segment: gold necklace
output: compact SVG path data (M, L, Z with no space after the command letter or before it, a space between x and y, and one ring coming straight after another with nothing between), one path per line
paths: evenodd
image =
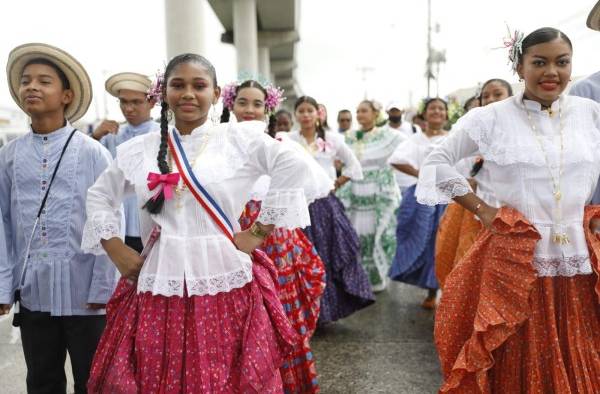
M301 131L299 133L301 137L301 144L313 157L318 150L317 144L316 144L318 137L316 131L315 133L313 141L309 144L307 138L303 135Z
M190 163L190 167L193 171L197 160L201 157L211 138L214 133L210 132L207 132L202 135L202 140L197 154L194 159ZM176 208L179 209L183 207L181 201L183 193L188 190L186 183L180 177L180 181L174 190L177 202L176 203ZM168 162L169 172L173 172L174 168L173 163L173 158L169 149L168 151Z
M559 167L557 177L554 176L548 155L544 147L541 136L535 125L527 108L523 102L523 107L527 115L528 121L538 144L544 156L545 160L551 179L553 191L553 196L555 200L556 208L556 215L558 220L558 224L562 227L562 199L561 182L564 169L564 123L562 115L562 105L559 105L558 113L559 119L560 150ZM563 245L568 244L570 241L568 236L565 232L557 231L555 227L552 238L555 243Z
M375 125L370 129L365 131L361 130L356 131L354 138L355 142L356 150L355 148L355 153L358 159L361 160L363 155L364 151L365 142L374 135L379 130Z

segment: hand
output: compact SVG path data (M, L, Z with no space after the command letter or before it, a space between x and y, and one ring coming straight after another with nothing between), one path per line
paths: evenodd
M593 218L591 221L590 225L590 229L592 232L593 233L599 235L600 233L600 218Z
M251 234L249 229L244 231L239 232L234 235L234 242L237 248L241 251L245 253L250 254L256 249L261 246L264 241L264 239Z
M474 178L468 178L467 180L472 189L473 192L475 193L477 191L478 183Z
M102 240L102 244L107 253L123 277L136 281L144 262L144 260L135 250L124 244L122 240L118 238L112 238L109 240Z
M3 315L7 314L10 312L12 305L10 304L0 304L0 316Z
M119 123L115 121L109 120L105 120L100 123L97 128L93 131L92 136L94 139L99 140L106 135L110 133L115 134L119 131Z
M498 212L498 208L495 208L490 206L486 204L483 204L481 208L478 211L477 215L481 221L485 228L490 229L492 225L492 223Z
M104 309L106 308L106 304L92 303L88 303L87 305L87 309L93 310L97 310Z
M339 189L341 187L351 179L343 175L336 179L334 183L335 187L335 190Z

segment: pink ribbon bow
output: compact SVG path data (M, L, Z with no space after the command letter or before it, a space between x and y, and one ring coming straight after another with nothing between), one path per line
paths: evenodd
M164 192L164 196L165 200L169 200L173 198L173 187L177 185L180 178L180 174L178 173L161 174L150 172L147 178L148 183L147 183L149 190L153 190L160 185L161 187L155 194L151 199L156 200L162 191Z
M322 139L323 138L318 138L316 141L316 145L318 149L319 150L325 152L326 152L328 148L331 149L334 147L329 142Z

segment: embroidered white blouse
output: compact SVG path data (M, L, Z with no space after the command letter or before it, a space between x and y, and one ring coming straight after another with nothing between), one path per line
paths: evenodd
M240 230L238 220L250 195L251 187L261 175L271 175L270 189L264 199L258 221L290 229L311 225L303 187L304 180L309 176L306 164L297 153L264 133L264 122L253 121L212 126L204 124L190 134L181 136L182 145L199 181L224 211L236 231ZM185 190L166 202L161 213L151 214L140 207L141 238L146 240L154 226L159 225L162 231L160 237L148 255L138 278L138 292L151 292L155 295L182 296L186 285L188 295L212 295L242 287L252 280L252 263L250 256L238 250L216 225L189 191ZM159 173L156 159L160 142L160 133L151 133L133 139L119 146L115 161L88 191L87 204L88 219L85 226L82 249L97 254L105 253L99 240L120 236L119 206L126 195L136 194L141 205L155 193L148 190L146 178L149 172Z
M540 276L571 276L592 273L582 222L585 205L589 203L600 173L600 104L580 97L564 96L552 104L553 117L543 110L538 102L527 100L520 94L503 101L472 110L459 120L450 136L428 156L420 173L416 196L421 203L429 204L448 203L452 197L464 195L471 191L468 183L453 167L459 159L481 153L485 160L484 166L488 169L495 196L503 206L509 206L519 210L536 228L543 238L537 244L533 263ZM560 124L559 107L562 113L564 144L563 174L560 179L562 197L560 201L562 214L558 214L550 169L556 178L560 166ZM551 238L555 230L569 235L570 243L563 245L554 243ZM525 108L529 111L532 121L540 134L550 167L529 122Z
M295 130L288 133L289 138L295 141L304 147L327 173L331 179L336 179L336 174L335 161L340 160L344 165L341 174L353 180L363 180L363 174L361 164L352 150L344 141L344 136L336 132L325 131L325 141L319 138L310 146L299 130Z
M430 138L423 132L413 134L401 143L398 146L387 160L388 164L407 164L418 170L420 169L428 154L432 151L434 147L438 145L446 138L447 134L435 136ZM417 183L417 178L407 174L403 174L395 168L395 172L399 173L406 176L401 178L403 180L402 185L404 187L408 187Z
M481 168L474 178L477 183L476 195L489 205L498 208L503 205L496 199L492 184L490 171L484 162ZM466 178L471 178L470 174L473 167L480 155L470 157L460 160L455 167L460 174Z
M289 137L288 132L281 132L276 134L276 140L298 153L300 157L304 160L308 168L308 176L304 178L302 187L304 191L307 203L310 204L317 199L326 197L334 188L334 182L325 171L301 145ZM253 186L250 196L254 200L262 201L267 195L270 188L271 178L269 175L262 175Z

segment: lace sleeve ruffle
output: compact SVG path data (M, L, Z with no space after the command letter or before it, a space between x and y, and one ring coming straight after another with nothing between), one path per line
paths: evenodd
M105 252L101 244L101 240L107 240L116 237L121 238L121 212L117 210L113 212L96 212L92 217L87 219L83 231L82 243L81 247L84 252L96 255L103 255Z
M419 203L431 206L441 204L447 204L451 202L453 198L463 196L473 191L472 190L467 180L458 173L454 176L446 177L439 181L436 178L436 171L441 169L429 166L421 169L417 186L416 193L417 199Z
M274 224L276 227L289 229L302 228L306 227L310 225L310 218L307 206L308 206L303 189L278 189L276 190L269 190L262 204L260 213L257 219L260 223L267 224Z

